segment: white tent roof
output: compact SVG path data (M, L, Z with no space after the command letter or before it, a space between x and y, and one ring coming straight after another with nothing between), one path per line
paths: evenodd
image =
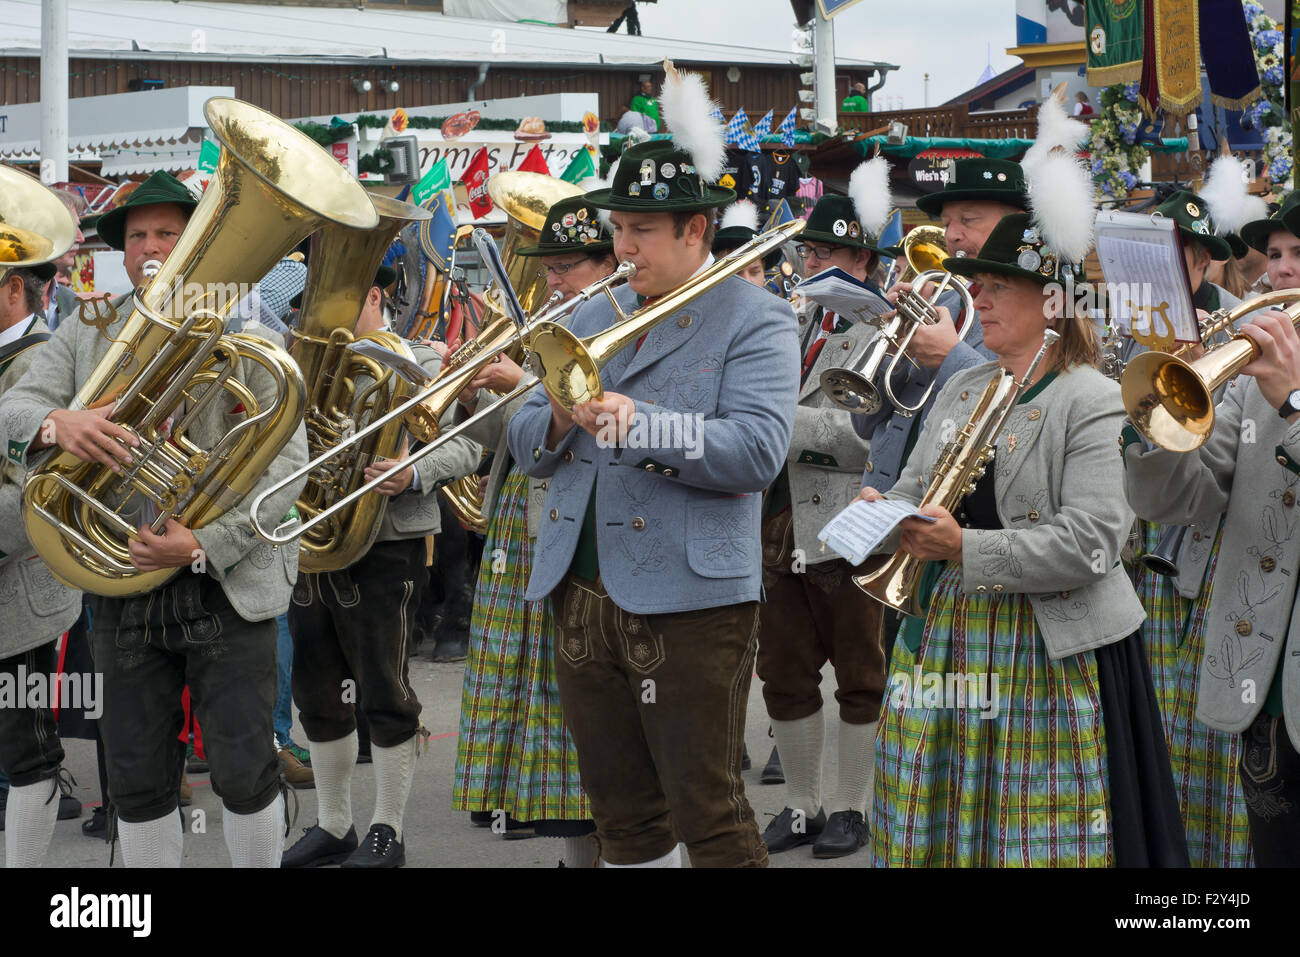
M450 17L435 13L398 10L152 0L69 0L69 54L140 58L142 54L163 54L186 59L293 57L319 62L351 58L379 58L440 63L651 66L668 56L683 62L723 62L744 65L792 65L798 55L790 51L615 34L601 31ZM0 0L0 54L40 52L40 0ZM874 65L872 61L840 59L839 66L858 69Z
M202 108L205 101L214 96L234 96L234 87L180 87L149 91L69 99L69 152L100 152L125 149L144 154L153 149L193 150L196 157L206 123ZM6 120L0 139L0 158L11 160L31 160L39 157L41 120L39 102L3 107ZM123 168L115 172L130 172L138 170Z

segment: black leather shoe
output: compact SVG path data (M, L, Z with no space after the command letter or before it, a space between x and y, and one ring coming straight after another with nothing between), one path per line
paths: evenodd
M82 812L81 802L78 799L70 795L60 795L59 808L56 818L58 820L67 820L79 818Z
M355 827L350 827L348 832L341 840L317 825L305 830L305 835L282 855L281 868L295 868L318 867L345 862L358 847L358 843Z
M468 650L468 635L457 634L459 635L443 637L436 646L431 657L432 661L442 663L462 661L466 659Z
M761 773L759 781L763 784L785 784L785 779L782 764L776 747L774 746L768 761Z
M763 839L770 853L779 853L809 843L821 833L826 823L825 811L820 809L815 817L809 818L802 814L798 820L798 829L796 830L795 810L787 806L768 825L763 834Z
M91 817L83 822L81 826L84 835L96 837L102 837L106 831L107 823L107 815L106 808L102 805L92 809Z
M398 868L405 864L404 844L396 839L395 829L385 824L374 824L370 829L364 842L340 865L345 868Z
M478 827L486 827L490 826L493 820L493 813L490 811L470 811L470 822Z
M747 748L747 744L742 745L742 753L741 770L743 771L750 770L752 766L751 758Z
M865 845L870 830L860 811L835 811L831 814L813 848L813 857L826 859L842 857L852 854Z

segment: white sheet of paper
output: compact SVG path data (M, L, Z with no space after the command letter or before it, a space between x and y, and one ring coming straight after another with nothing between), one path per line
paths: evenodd
M869 321L892 312L895 306L874 290L838 268L831 268L805 280L796 287L795 292L811 300L842 317L859 321Z
M890 534L905 518L915 517L932 524L938 520L931 516L920 515L916 507L906 502L885 498L869 503L859 499L854 501L829 521L818 535L819 540L854 565L861 564Z
M1131 335L1134 328L1142 335L1166 333L1170 326L1178 342L1199 342L1199 328L1184 270L1183 257L1173 219L1112 211L1098 214L1096 225L1097 252L1109 293L1108 304L1112 322L1123 335Z

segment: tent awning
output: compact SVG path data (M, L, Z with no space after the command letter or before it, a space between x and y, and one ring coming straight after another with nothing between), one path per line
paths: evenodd
M185 149L192 141L195 151L206 124L203 114L203 103L213 96L234 96L234 87L203 86L175 88L70 99L68 104L69 148L71 154L166 147ZM41 124L41 107L39 102L0 107L5 119L0 137L0 158L13 161L39 159Z

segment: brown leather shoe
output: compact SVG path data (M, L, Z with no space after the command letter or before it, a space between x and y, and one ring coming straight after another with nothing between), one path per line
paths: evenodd
M303 763L289 748L281 748L277 753L283 766L285 781L292 787L296 789L314 789L314 771Z

